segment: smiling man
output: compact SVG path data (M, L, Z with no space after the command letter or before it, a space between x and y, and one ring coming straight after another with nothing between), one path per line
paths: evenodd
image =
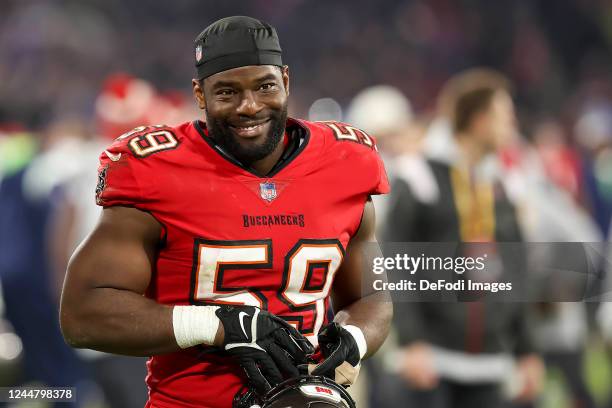
M313 123L286 117L290 71L283 65L276 31L267 24L249 17L229 17L213 23L198 36L194 45L197 75L192 88L199 107L205 112L206 123L197 120L174 127L162 126L139 127L117 138L101 155L96 200L104 208L100 223L71 258L62 298L61 320L64 336L70 345L129 355L148 356L149 407L228 407L249 388L261 395L284 379L298 375L298 366L347 384L355 379L361 359L374 353L386 337L392 312L391 303L374 301L382 294L362 293L361 282L368 256L363 244L374 242L374 212L369 195L388 192L388 182L373 139L362 131L341 123Z

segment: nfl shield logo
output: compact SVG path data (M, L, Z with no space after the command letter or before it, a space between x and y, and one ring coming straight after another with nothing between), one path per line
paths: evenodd
M197 62L200 62L202 58L202 45L200 44L198 45L197 46L195 52L195 57Z
M273 201L277 196L277 192L275 183L271 182L264 182L260 183L260 194L261 198L269 202Z

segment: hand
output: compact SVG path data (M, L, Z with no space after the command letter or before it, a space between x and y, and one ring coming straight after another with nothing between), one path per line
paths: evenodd
M517 368L521 381L522 387L517 399L522 402L531 402L536 398L543 389L545 373L545 366L540 357L534 354L532 354L520 358L517 363Z
M222 306L215 312L220 320L224 331L223 347L228 354L236 358L248 377L250 383L261 396L274 386L283 381L283 372L287 377L298 376L297 365L307 362L307 356L313 352L313 347L306 338L284 320L268 312L252 306Z
M409 385L418 390L430 390L438 386L439 378L435 368L432 350L428 344L420 342L416 342L403 349L401 353L400 370L399 374Z
M351 332L339 324L334 322L326 326L319 332L318 339L321 350L324 360L319 364L315 366L311 365L308 370L311 375L322 375L327 377L342 385L351 385L355 382L359 372L361 359L365 352L365 341L361 335L364 346L364 350L360 351L357 340Z

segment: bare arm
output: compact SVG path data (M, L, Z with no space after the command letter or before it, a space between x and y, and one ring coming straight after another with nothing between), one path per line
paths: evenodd
M336 312L335 321L341 324L349 324L359 327L362 331L366 340L368 350L365 357L369 357L379 349L388 334L393 313L392 304L387 293L370 291L363 294L362 283L365 278L368 282L373 275L367 266L372 264L371 257L380 255L380 250L372 251L377 241L374 234L375 228L375 213L372 201L368 200L365 207L360 228L348 245L346 257L335 278L332 295L333 304ZM364 288L372 286L365 284Z
M74 347L94 349L107 352L138 356L145 356L172 352L180 350L175 340L172 324L172 307L159 304L143 296L151 278L161 226L150 214L132 208L122 207L105 208L96 229L77 249L70 260L61 298L60 319L62 332L67 342ZM221 325L214 344L221 343Z
M70 246L74 241L75 220L76 216L76 209L73 203L64 196L61 202L54 212L50 229L50 237L47 250L49 254L52 271L51 289L55 300L58 302L61 295L62 285L65 278L66 267L71 253L75 248Z

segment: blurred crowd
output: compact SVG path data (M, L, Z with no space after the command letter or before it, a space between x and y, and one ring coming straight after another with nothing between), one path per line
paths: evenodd
M374 134L394 187L391 196L375 199L380 240L441 241L610 242L612 230L612 3L602 0L427 0L342 1L272 0L198 2L194 0L153 1L4 0L0 8L0 282L2 289L0 332L0 385L37 384L79 387L79 407L141 407L146 396L144 360L68 349L57 328L57 300L70 254L96 222L100 210L94 202L98 156L113 138L136 126L161 123L172 125L201 117L190 94L194 38L209 22L227 15L243 14L265 19L277 28L291 75L290 115L315 120L343 120ZM394 332L382 351L366 367L360 386L354 389L362 408L391 405L449 407L450 394L488 392L484 384L500 384L511 407L612 407L612 302L542 302L503 314L521 322L528 345L518 352L503 342L489 350L436 343L432 330L396 322ZM459 96L491 81L494 95L458 125ZM457 210L456 231L442 225L431 235L441 205L453 201ZM598 294L605 293L610 256L602 246L603 262L594 266ZM453 322L485 321L485 309L471 306ZM430 310L412 308L402 312L436 326ZM499 334L510 343L522 342L513 330ZM425 214L410 225L408 214ZM457 374L457 367L466 367L472 375ZM491 204L491 225L483 220ZM563 250L557 250L547 257L562 258ZM485 406L472 401L463 406ZM457 190L468 191L460 200Z

